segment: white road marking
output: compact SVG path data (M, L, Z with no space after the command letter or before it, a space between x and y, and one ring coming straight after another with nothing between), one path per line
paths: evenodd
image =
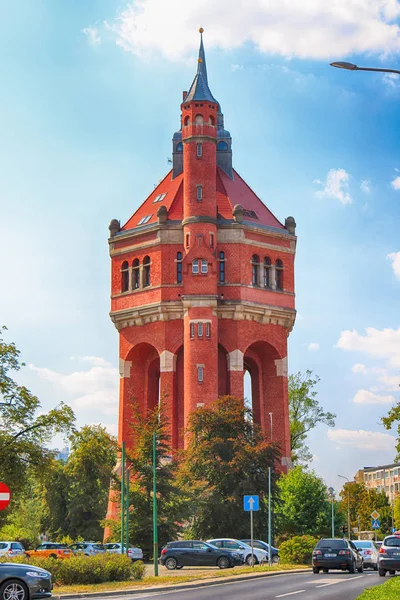
M305 592L305 590L299 590L295 591L279 595L276 596L276 598L280 598L285 597L292 595L294 595L300 593Z

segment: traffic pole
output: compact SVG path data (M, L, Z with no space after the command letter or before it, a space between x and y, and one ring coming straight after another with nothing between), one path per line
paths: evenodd
M254 539L253 528L253 511L251 508L250 513L250 523L251 543L251 547L252 559L252 563L251 565L254 569L254 542L253 537Z
M334 494L332 494L332 538L336 537L335 536L335 533L334 528L335 530L334 521Z
M153 436L153 554L154 572L154 576L158 576L158 540L157 517L157 493L156 470L156 465L157 455L156 446L157 440L156 431L154 431Z
M129 542L129 499L130 475L130 471L128 468L126 471L126 496L125 500L126 512L126 529L125 527L126 550L127 556L128 554Z
M125 485L125 442L122 442L121 463L121 502L120 500L121 506L121 554L124 554L124 530L125 512L124 507Z
M272 555L271 546L272 542L271 527L271 476L271 467L268 467L268 545L269 549L268 556L268 563L270 567L272 564L272 559L271 561Z

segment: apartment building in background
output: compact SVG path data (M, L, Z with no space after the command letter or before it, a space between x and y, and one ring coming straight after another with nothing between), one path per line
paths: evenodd
M379 492L384 491L388 497L390 504L400 494L400 462L391 464L374 467L365 467L357 472L355 476L355 481L358 483L365 483L366 487L370 489L375 489Z

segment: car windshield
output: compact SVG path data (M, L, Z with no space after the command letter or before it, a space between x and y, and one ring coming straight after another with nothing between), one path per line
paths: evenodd
M346 543L344 540L336 539L323 539L318 542L317 547L318 548L325 548L338 549L347 547Z
M353 542L356 547L361 549L370 548L373 546L372 542L368 541L362 541L354 540Z
M8 544L6 543L0 543L0 549L4 549L8 547Z
M97 549L103 550L104 548L102 544L93 544L93 546L96 550Z
M400 537L389 537L391 538L386 538L383 545L387 547L400 547Z

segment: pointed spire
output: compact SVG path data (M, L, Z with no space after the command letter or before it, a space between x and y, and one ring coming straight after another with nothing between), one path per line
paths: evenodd
M202 35L204 30L200 27L199 31L201 36L197 72L189 91L183 102L193 101L192 100L215 102L217 104L217 100L213 97L208 85L207 71L206 66L205 54Z

